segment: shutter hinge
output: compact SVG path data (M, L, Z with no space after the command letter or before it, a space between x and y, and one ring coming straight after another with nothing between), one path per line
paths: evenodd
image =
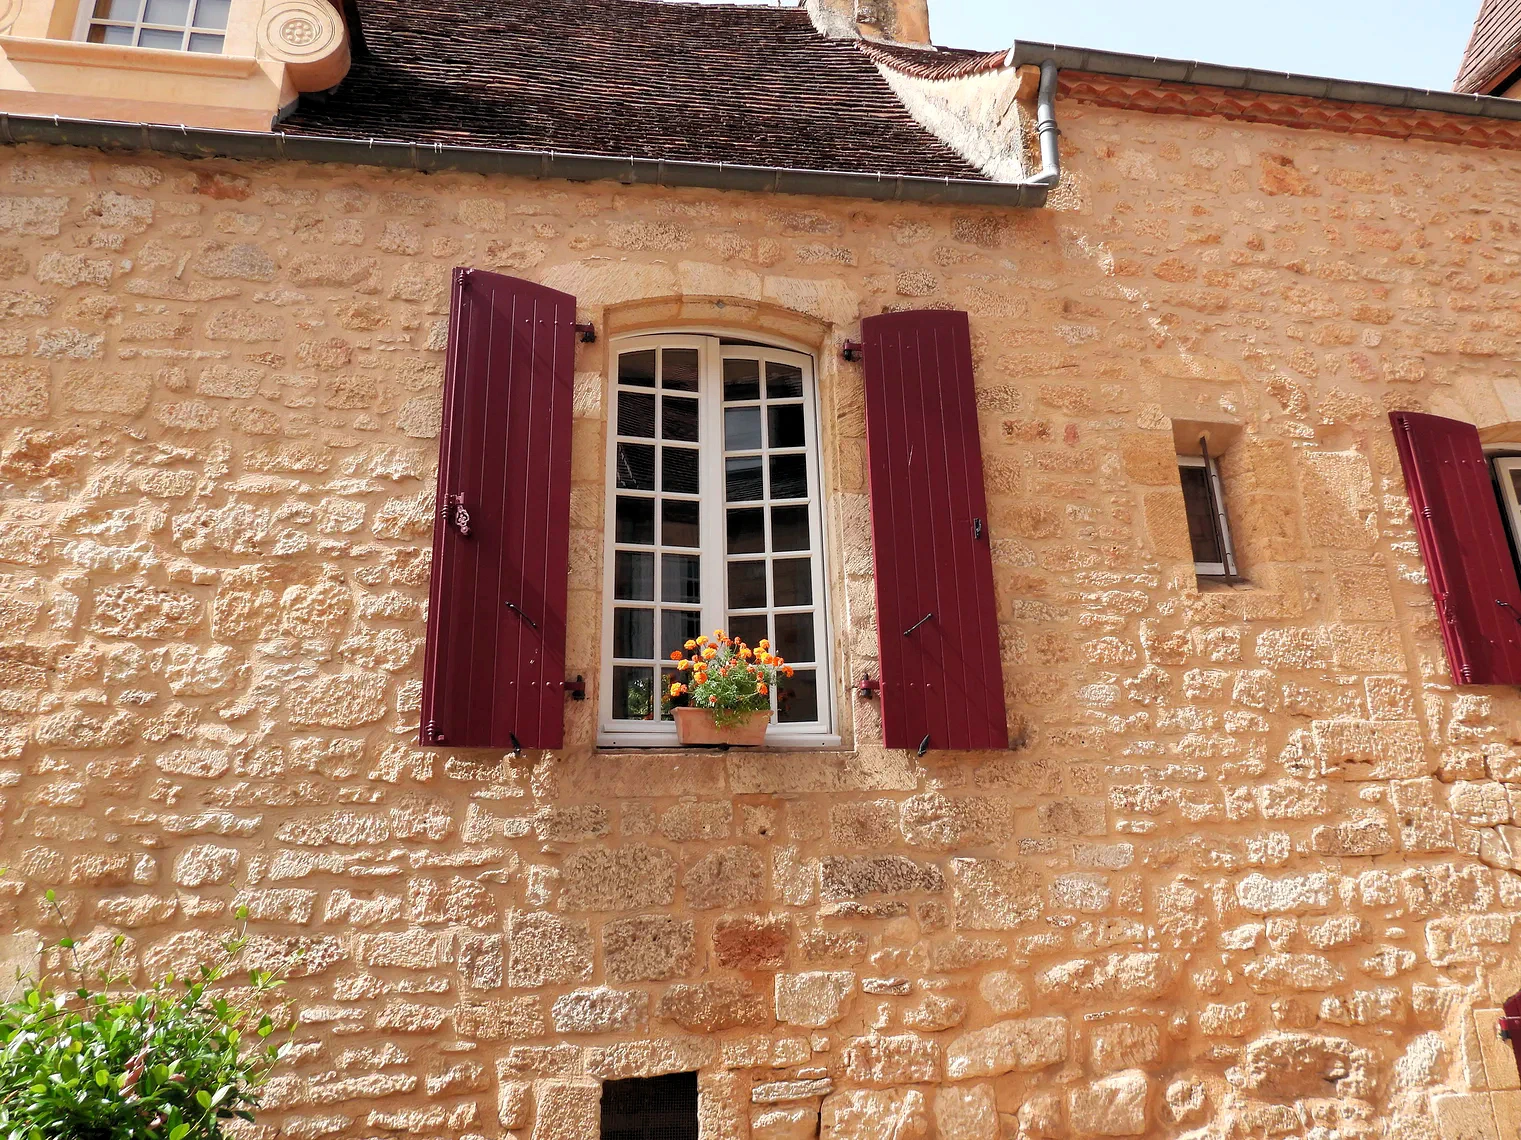
M881 688L881 680L873 679L868 674L864 673L855 690L861 698L871 699Z
M984 527L983 520L979 517L973 519L973 526L974 540L982 540L984 533Z
M1496 1023L1496 1033L1499 1038L1506 1041L1521 1040L1517 1035L1521 1033L1521 1017L1501 1016Z
M471 533L470 516L465 504L465 497L462 491L446 495L444 506L446 522L455 527L462 537L469 537Z
M572 326L579 335L580 341L587 344L595 343L597 338L594 324L590 322L584 323L576 323Z
M586 693L584 675L579 675L573 680L566 680L562 682L564 689L574 701L582 701L586 700Z
M846 339L842 344L842 358L848 362L860 362L863 358L863 342Z

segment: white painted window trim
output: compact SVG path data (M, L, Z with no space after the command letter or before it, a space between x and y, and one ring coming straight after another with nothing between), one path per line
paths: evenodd
M1207 487L1210 495L1212 508L1218 525L1224 557L1224 562L1195 562L1196 575L1210 577L1237 577L1235 555L1225 508L1223 486L1219 476L1217 464L1213 457L1177 455L1178 467L1203 468L1207 473Z
M769 725L765 745L774 748L834 748L842 743L835 726L834 646L824 529L819 400L814 357L791 348L757 344L721 345L721 331L704 329L701 333L683 332L638 334L613 339L609 346L609 370L604 384L606 416L604 560L602 615L603 623L597 741L599 747L676 747L677 740L674 722L613 720L612 706L614 578L616 542L618 363L620 353L658 347L699 348L699 401L700 525L703 534L701 628L706 631L727 626L727 543L722 361L727 358L761 358L791 363L802 369L815 630L815 664L819 720L810 723ZM657 621L654 635L658 654L661 632ZM736 339L753 340L750 335L730 333Z
M170 25L149 24L140 19L132 22L134 47L140 31L145 27L167 30L178 30L182 32L181 47L177 49L147 49L152 50L178 50L188 54L227 55L227 40L231 32L235 4L230 6L227 24L223 29L197 29L192 25L199 0L190 0L185 26L178 29ZM73 39L87 43L90 26L97 22L108 23L118 26L128 26L126 21L96 20L93 15L96 0L79 0ZM197 33L222 37L221 51L214 53L189 53L188 42L190 34ZM139 15L146 9L145 0L139 0Z
M1513 543L1517 549L1521 551L1521 505L1511 473L1521 471L1521 444L1503 444L1485 448L1487 458L1493 471L1495 479L1499 486L1506 516L1505 521ZM1491 454L1492 450L1501 454Z

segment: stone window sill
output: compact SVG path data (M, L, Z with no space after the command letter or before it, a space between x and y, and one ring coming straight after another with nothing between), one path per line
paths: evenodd
M252 57L230 56L91 43L83 41L0 36L0 49L11 62L27 62L84 67L142 71L236 79L250 76L258 69L258 61Z

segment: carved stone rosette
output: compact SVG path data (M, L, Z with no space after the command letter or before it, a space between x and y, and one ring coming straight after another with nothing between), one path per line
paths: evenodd
M347 72L351 60L344 18L325 0L269 0L260 19L258 37L260 55L286 63L288 76L298 91L324 90L336 85Z

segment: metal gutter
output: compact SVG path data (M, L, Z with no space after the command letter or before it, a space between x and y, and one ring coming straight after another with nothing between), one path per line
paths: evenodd
M433 173L451 171L573 181L613 180L622 184L848 197L874 200L1021 207L1043 207L1053 178L1048 170L1030 181L1010 182L758 166L558 152L351 139L272 132L260 132L0 113L0 143L78 146L109 150L146 151L190 157L342 163ZM1050 69L1050 88L1054 97L1055 69ZM1054 118L1049 133L1054 148ZM1042 91L1048 86L1043 70Z
M1085 49L1052 44L1017 42L1005 58L1006 65L1030 65L1052 61L1060 69L1116 76L1339 101L1508 120L1521 120L1521 100L1439 91L1226 66L1205 63Z

